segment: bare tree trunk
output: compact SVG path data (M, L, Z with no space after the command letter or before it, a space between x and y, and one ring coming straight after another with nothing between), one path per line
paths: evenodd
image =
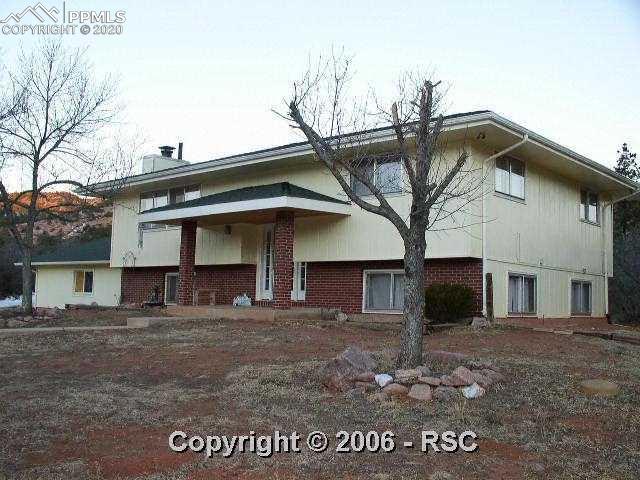
M398 359L399 366L405 368L414 367L422 363L423 335L423 324L425 304L424 292L425 288L425 259L426 243L424 230L413 227L409 233L409 237L405 241L404 268L405 272L404 307L404 320L405 324L401 338L401 342Z
M24 313L31 314L33 310L32 293L33 278L32 273L32 252L31 248L24 248L23 252L22 267L22 306Z

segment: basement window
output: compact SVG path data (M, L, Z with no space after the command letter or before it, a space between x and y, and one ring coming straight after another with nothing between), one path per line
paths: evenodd
M495 191L502 194L524 200L525 196L525 169L524 162L510 157L501 157L496 159L495 172Z
M580 215L580 219L587 222L595 224L599 224L600 217L599 214L599 207L598 209L599 201L598 194L594 193L587 190L582 190L581 192Z
M576 280L571 281L571 313L575 315L585 315L591 313L592 297L592 287L591 282Z
M532 314L536 313L536 304L537 300L536 291L536 277L532 275L516 274L509 274L508 279L508 310L509 314Z
M405 275L403 270L371 270L364 273L364 294L363 311L368 312L401 313L404 307L404 291Z
M93 276L94 272L91 270L75 270L74 273L74 293L79 294L93 294Z

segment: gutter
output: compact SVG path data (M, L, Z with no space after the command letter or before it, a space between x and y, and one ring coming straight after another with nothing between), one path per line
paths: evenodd
M483 314L486 318L487 312L487 306L486 302L487 296L487 288L486 279L487 267L486 244L486 209L485 194L482 197L482 273L482 306ZM490 162L523 145L529 141L529 137L528 133L525 133L520 141L492 155L483 161L483 178L484 176L484 167Z

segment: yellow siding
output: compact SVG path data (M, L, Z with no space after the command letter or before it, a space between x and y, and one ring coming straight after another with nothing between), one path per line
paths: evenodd
M105 265L98 266L94 265L70 265L68 266L38 266L36 277L36 307L58 307L62 308L67 304L78 304L89 305L94 302L102 306L114 306L119 305L121 289L121 268L110 268ZM93 294L78 294L74 292L74 270L94 270Z
M539 167L524 158L526 167L524 201L512 200L494 192L494 164L488 166L490 189L484 199L486 216L485 235L486 271L492 273L494 278L494 308L496 317L507 316L507 275L509 271L535 274L537 278L538 304L538 316L555 317L566 317L570 315L569 288L571 278L585 278L593 282L593 315L605 315L604 257L606 253L610 266L612 257L611 240L610 206L606 208L600 226L585 223L579 219L580 191L583 186Z
M324 261L398 259L404 256L404 247L396 229L386 220L354 206L349 217L323 216L296 219L294 256L296 261ZM137 216L138 194L130 194L119 199L114 208L114 222L111 263L115 266L132 265L131 259L135 257L135 266L177 265L179 258L180 229L145 232L143 248L138 248ZM320 163L302 160L298 166L262 169L234 175L217 176L201 185L202 196L239 188L286 181L339 199L347 200L337 182ZM198 228L196 264L256 263L257 242L262 230L252 225L233 225L231 235L225 234L223 227ZM427 257L481 257L481 227L477 219L461 214L455 223L449 220L438 225L440 230L465 223L476 224L467 228L427 233ZM406 219L410 204L410 197L406 195L389 196L389 201ZM476 215L480 213L480 202L472 206ZM452 156L458 151L452 148Z

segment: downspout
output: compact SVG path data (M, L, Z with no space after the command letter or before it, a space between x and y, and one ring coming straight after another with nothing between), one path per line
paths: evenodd
M482 313L486 318L487 312L487 306L486 301L487 291L486 276L487 272L486 235L486 209L485 194L482 197L482 273ZM484 166L495 159L527 143L529 139L528 133L525 133L522 139L514 144L488 157L483 163L483 177L484 175Z

